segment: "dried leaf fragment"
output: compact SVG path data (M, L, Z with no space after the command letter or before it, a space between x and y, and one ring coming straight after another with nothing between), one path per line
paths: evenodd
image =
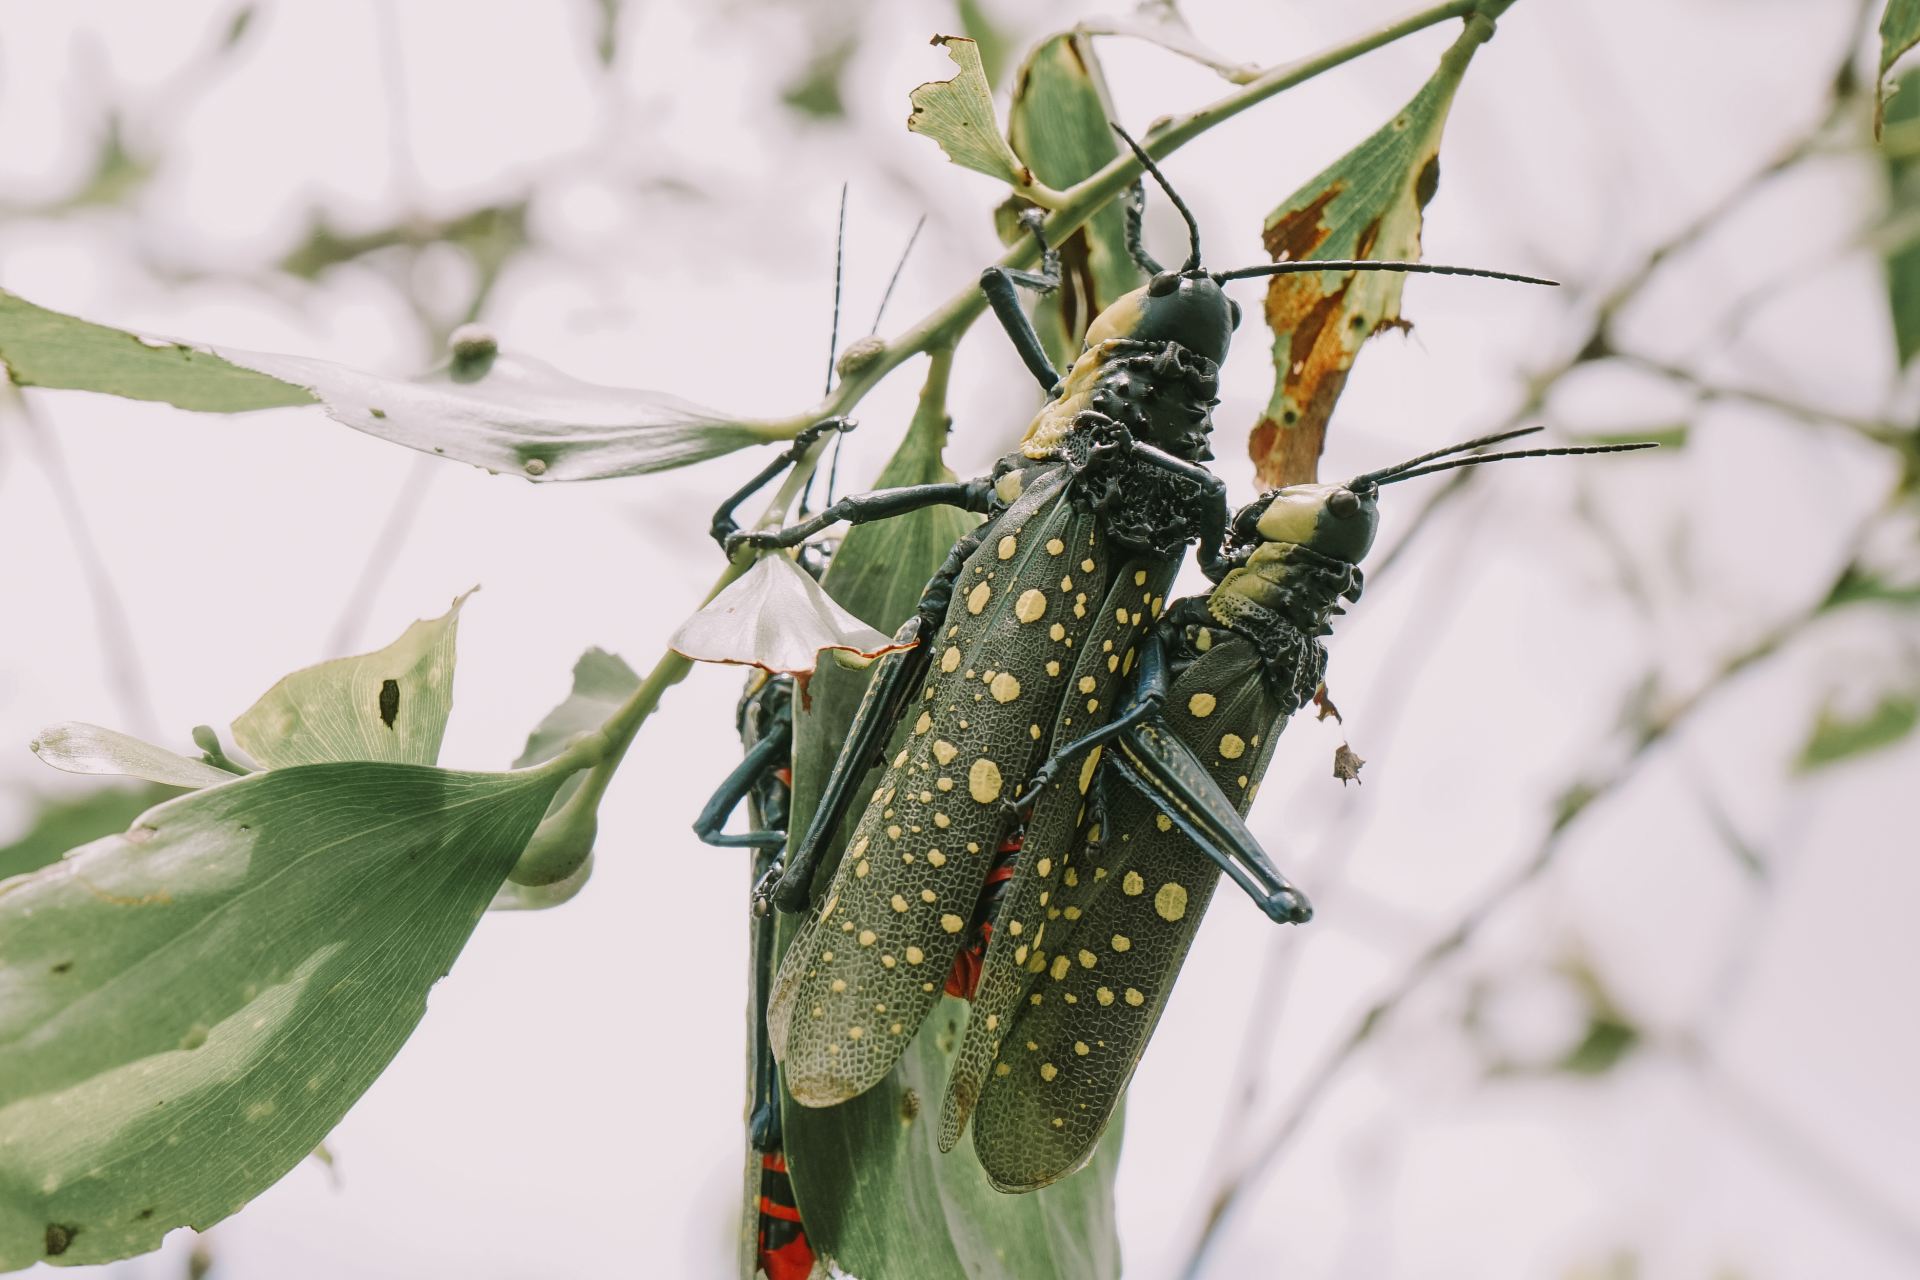
M1342 781L1343 786L1349 781L1360 784L1359 774L1366 761L1355 752L1344 742L1334 751L1333 776Z

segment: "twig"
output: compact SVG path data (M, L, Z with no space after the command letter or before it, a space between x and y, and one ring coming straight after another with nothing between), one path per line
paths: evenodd
M1434 977L1452 956L1464 948L1488 919L1540 877L1553 864L1571 827L1600 801L1614 795L1634 779L1654 748L1668 739L1706 703L1748 669L1778 651L1824 614L1829 596L1856 570L1852 556L1847 565L1815 602L1724 661L1708 680L1639 727L1627 756L1604 776L1574 785L1563 797L1559 810L1530 857L1482 895L1448 932L1428 945L1320 1063L1277 1122L1254 1144L1252 1154L1218 1184L1182 1274L1191 1279L1200 1275L1206 1256L1239 1201L1280 1155L1343 1070L1405 1001Z

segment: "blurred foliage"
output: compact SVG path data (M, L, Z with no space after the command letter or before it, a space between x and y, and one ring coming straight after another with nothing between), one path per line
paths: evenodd
M1920 69L1905 73L1898 82L1899 90L1888 102L1882 152L1890 195L1889 244L1885 257L1888 297L1898 361L1904 365L1920 350Z
M1882 87L1888 73L1903 54L1920 42L1920 0L1887 0L1880 27L1881 47L1876 80ZM1887 103L1892 100L1890 93L1883 87L1879 91L1875 120L1877 132Z
M1847 710L1831 700L1819 710L1815 723L1796 763L1802 773L1831 765L1903 742L1920 723L1920 690L1883 693L1871 706L1860 710Z

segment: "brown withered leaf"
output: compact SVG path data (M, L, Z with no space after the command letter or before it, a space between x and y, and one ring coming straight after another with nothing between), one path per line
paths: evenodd
M1465 67L1483 37L1472 27L1446 54L1434 76L1392 120L1280 204L1266 219L1262 240L1276 260L1337 259L1418 260L1423 209L1438 189L1440 136ZM1270 279L1264 312L1274 335L1275 388L1264 416L1251 432L1250 449L1261 484L1275 487L1315 480L1328 420L1363 342L1385 329L1409 327L1399 314L1404 277L1384 271L1281 275Z
M1335 751L1333 766L1333 776L1341 780L1344 786L1349 780L1357 784L1361 782L1359 774L1366 761L1350 748L1344 741Z
M1311 702L1317 709L1316 720L1322 722L1331 716L1337 723L1345 723L1341 713L1329 696L1326 686L1323 682L1317 689Z

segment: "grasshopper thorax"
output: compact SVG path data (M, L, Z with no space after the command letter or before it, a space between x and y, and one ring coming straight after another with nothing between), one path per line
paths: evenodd
M1252 635L1266 652L1279 647L1283 633L1312 638L1329 632L1329 618L1340 612L1339 599L1358 600L1363 577L1357 565L1371 547L1377 524L1375 493L1342 485L1300 484L1272 492L1241 511L1233 521L1233 536L1242 549L1240 565L1226 575L1209 597L1208 609L1216 621Z
M1225 357L1241 313L1237 303L1226 295L1218 283L1202 272L1158 272L1149 283L1119 297L1095 318L1088 328L1086 340L1089 350L1110 338L1127 338L1145 342L1172 342L1217 364Z

